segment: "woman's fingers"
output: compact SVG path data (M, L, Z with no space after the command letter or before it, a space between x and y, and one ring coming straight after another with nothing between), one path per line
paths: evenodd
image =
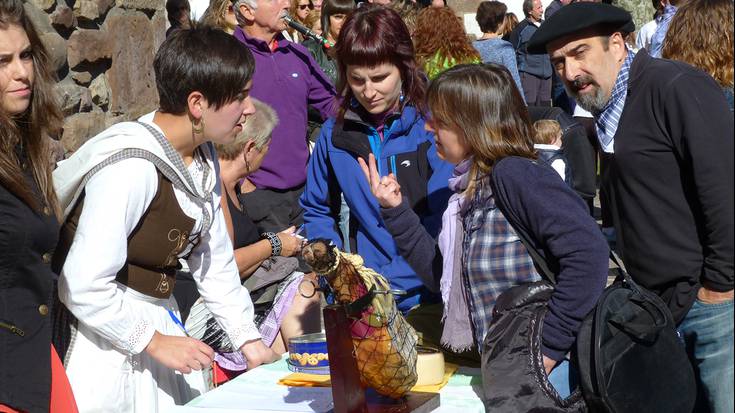
M369 184L372 193L377 199L380 205L384 207L394 207L400 204L401 200L401 187L393 173L386 176L380 177L376 164L375 156L370 153L367 164L363 158L358 158L358 162Z
M370 175L369 168L365 161L362 157L358 157L358 163L360 166L365 176L366 180L370 183Z
M367 164L363 158L358 158L358 162L361 168L367 179L372 192L375 194L378 190L380 185L381 179L376 164L375 156L371 153L369 156Z

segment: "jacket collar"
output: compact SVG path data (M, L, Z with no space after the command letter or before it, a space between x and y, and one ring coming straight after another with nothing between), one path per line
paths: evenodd
M636 54L630 67L628 85L628 90L634 89L641 76L644 74L648 66L653 62L654 58L649 55L646 49L640 49Z
M248 36L241 27L237 26L233 34L235 38L248 45L251 50L256 51L263 53L272 53L272 52L269 46L265 41ZM280 32L275 36L275 39L278 43L276 50L287 47L292 42L288 41Z
M375 132L375 128L366 121L358 112L348 109L345 113L343 121L335 123L332 138L332 144L337 148L350 152L366 159L371 151L369 141L366 136ZM387 141L393 136L401 136L407 134L409 131L419 119L419 113L413 106L405 106L401 112L395 112L386 118L386 124L384 140Z

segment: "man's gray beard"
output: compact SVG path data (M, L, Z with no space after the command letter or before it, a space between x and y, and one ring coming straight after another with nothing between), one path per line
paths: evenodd
M581 95L574 91L570 90L570 87L564 85L568 95L574 98L577 104L585 110L594 114L598 114L602 112L607 105L609 100L603 93L601 88L598 86L592 86L596 89L594 93Z

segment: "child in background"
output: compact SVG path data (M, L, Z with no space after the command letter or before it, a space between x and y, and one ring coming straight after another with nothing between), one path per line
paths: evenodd
M540 161L549 165L556 171L567 184L571 186L571 175L566 157L561 149L563 132L558 121L543 119L534 122L535 140L534 149L536 149Z

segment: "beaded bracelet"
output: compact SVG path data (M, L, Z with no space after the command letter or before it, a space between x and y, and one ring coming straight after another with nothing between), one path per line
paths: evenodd
M272 251L270 256L279 256L281 252L282 248L282 244L280 239L276 233L270 232L266 232L262 234L262 237L270 242Z

